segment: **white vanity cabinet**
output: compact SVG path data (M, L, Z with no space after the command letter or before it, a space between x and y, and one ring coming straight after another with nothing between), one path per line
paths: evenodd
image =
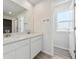
M3 47L4 51L3 50L4 54L3 52L4 58L5 59L33 59L42 49L42 35L36 35L38 36L31 37L24 39L22 39L15 41L5 44L4 45Z
M42 36L38 36L31 39L31 59L33 59L42 49Z
M14 52L10 52L6 54L5 53L3 59L15 59L15 53Z
M14 47L14 44L6 44L8 45L4 45L3 48L3 55L4 55L3 59L15 59L15 51L13 47Z
M16 42L10 44L4 45L4 59L30 59L30 50L29 39L25 40Z
M16 57L15 55L16 59L30 59L30 46L29 39L26 40L22 42L17 43L16 45L18 45L18 46L15 51L15 53Z
M19 48L15 51L16 59L30 59L29 46L27 45L28 46L24 46Z

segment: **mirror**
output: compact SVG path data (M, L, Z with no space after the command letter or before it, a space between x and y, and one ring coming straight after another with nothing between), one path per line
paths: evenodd
M27 10L25 8L14 2L10 0L3 0L3 33L5 33L10 32L8 33L12 33L16 32L14 33L19 32L24 32L31 31L27 28L28 26L28 22L27 24L28 19L27 21L27 15L22 13L25 13Z

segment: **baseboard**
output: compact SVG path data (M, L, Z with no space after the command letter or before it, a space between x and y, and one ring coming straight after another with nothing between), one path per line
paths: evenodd
M67 48L62 47L58 46L53 46L61 49L68 50L69 52L69 49Z

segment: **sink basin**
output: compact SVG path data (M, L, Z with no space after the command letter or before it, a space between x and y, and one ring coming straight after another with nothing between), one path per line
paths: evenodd
M8 33L3 36L5 37L11 37L10 33Z

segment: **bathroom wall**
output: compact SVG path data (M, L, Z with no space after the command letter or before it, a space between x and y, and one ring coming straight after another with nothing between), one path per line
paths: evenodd
M51 29L52 31L51 24L51 1L47 0L49 1L44 1L40 3L35 6L34 5L33 11L34 25L34 32L40 32L44 34L43 37L43 52L47 53L48 54L53 56L53 41L52 43L53 40L51 34L52 36L52 32Z

